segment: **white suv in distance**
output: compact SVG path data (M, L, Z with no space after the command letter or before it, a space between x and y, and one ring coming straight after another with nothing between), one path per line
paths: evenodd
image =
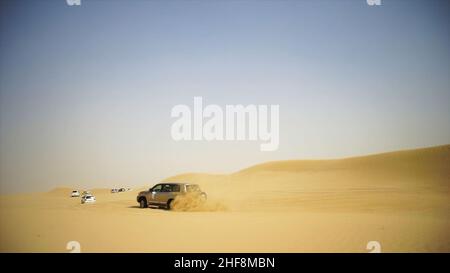
M94 196L90 194L86 194L88 195L84 195L81 199L81 204L89 203L93 203L97 201L96 200L95 196Z
M80 195L79 191L77 190L73 190L71 193L71 197L79 197Z

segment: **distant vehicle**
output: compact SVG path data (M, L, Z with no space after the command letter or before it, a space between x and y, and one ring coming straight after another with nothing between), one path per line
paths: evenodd
M131 191L131 188L120 188L118 189L111 189L111 193L115 193L122 192Z
M83 196L82 196L81 200L81 204L89 203L93 203L97 201L96 200L95 196L91 195L92 194L88 194Z
M93 194L89 191L83 191L81 195L81 197L88 195L92 195Z
M71 197L79 197L80 195L79 191L77 190L73 190L71 193Z
M195 198L200 198L198 199L202 201L206 201L207 197L205 192L201 191L200 187L196 184L182 183L160 183L151 188L147 191L142 191L138 194L137 198L137 202L140 204L140 208L146 208L149 206L153 206L162 207L170 210L172 202L174 201L177 196L191 195Z

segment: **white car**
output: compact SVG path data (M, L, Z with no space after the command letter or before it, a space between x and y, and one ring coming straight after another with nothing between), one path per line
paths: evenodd
M96 202L96 200L95 196L88 194L89 195L84 195L81 199L81 204L88 203L92 203Z
M79 191L77 190L73 190L71 194L71 197L79 197L80 195Z

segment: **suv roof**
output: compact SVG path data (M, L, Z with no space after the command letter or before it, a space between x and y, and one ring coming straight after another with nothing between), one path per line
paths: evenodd
M160 182L162 183L158 183L155 185L162 184L177 185L198 185L196 184L190 183L186 183L170 182Z

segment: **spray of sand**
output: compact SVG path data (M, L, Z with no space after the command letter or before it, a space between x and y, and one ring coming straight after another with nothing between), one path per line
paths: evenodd
M227 211L228 209L224 201L214 200L205 200L193 194L188 194L180 196L182 195L176 197L172 204L172 210L177 211L194 211L203 212L212 211L210 212L217 211Z

